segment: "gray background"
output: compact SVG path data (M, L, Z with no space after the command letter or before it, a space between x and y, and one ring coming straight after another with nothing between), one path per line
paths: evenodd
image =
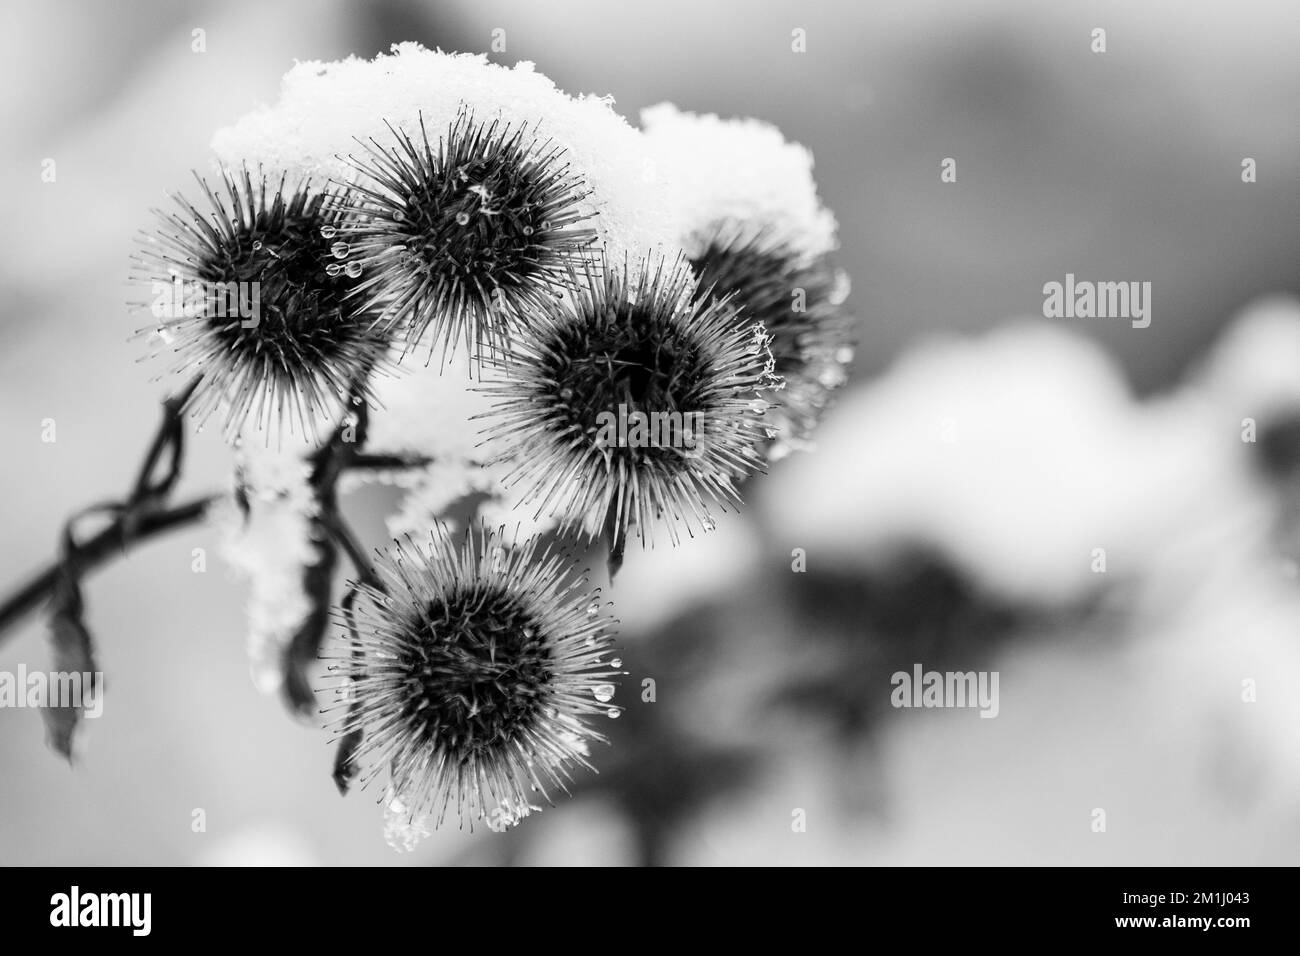
M131 235L150 224L148 209L205 165L211 132L276 94L278 76L295 60L373 54L407 38L454 50L487 51L494 26L507 30L506 63L529 58L568 92L612 93L625 116L665 99L688 109L765 118L814 151L821 194L840 219L841 263L852 274L860 343L852 390L867 389L900 355L937 332L982 330L1019 316L1041 319L1042 284L1065 276L1152 281L1155 312L1151 329L1079 320L1068 331L1097 339L1140 396L1172 390L1236 311L1259 294L1296 291L1300 222L1300 67L1294 54L1300 11L1293 3L654 2L47 2L8 2L0 44L5 220L0 230L0 583L16 581L51 555L60 521L75 507L127 486L166 386L152 380L124 306ZM241 588L226 578L208 529L190 529L141 549L96 577L86 593L110 690L75 771L46 751L37 712L0 710L0 863L71 864L557 862L1294 863L1298 842L1294 767L1277 763L1296 733L1276 710L1242 717L1205 699L1235 693L1236 670L1219 686L1172 686L1150 675L1201 651L1133 610L989 599L885 559L884 572L849 564L794 579L786 565L803 503L776 474L744 518L754 532L739 570L678 591L644 570L613 591L628 624L628 668L659 680L659 701L642 706L631 682L619 702L657 711L612 725L607 778L509 835L442 831L409 858L386 848L371 795L336 796L322 731L290 721L276 700L259 696L247 677ZM986 722L968 713L879 713L888 688L874 669L835 668L874 642L902 661L928 660L968 638L973 656L953 655L954 666L1002 669L1002 717ZM227 455L210 432L192 441L187 488L223 482ZM0 647L0 670L47 662L42 623L34 619ZM809 659L832 675L810 689L783 686ZM1253 608L1222 607L1233 639L1254 626ZM358 521L378 532L378 498L356 503ZM1155 666L1140 663L1153 633L1168 639ZM1111 814L1107 834L1091 833L1088 814L1099 805ZM1258 159L1259 183L1240 184L1241 157ZM959 183L940 185L939 162L957 157ZM1107 28L1109 53L1088 50L1092 27ZM930 619L954 587L960 615ZM209 549L208 573L189 571L193 547ZM808 53L790 53L791 28L807 29ZM41 419L57 420L58 443L39 442ZM57 183L39 181L44 157L58 161ZM206 29L207 53L190 52L192 28ZM791 832L792 809L808 811L808 833ZM190 832L195 807L207 811L207 833ZM1282 597L1283 630L1300 622ZM1239 740L1278 739L1257 752ZM1260 670L1289 667L1289 651Z

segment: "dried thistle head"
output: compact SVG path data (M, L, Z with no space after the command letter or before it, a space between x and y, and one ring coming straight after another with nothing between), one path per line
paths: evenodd
M495 399L485 434L490 447L503 449L492 463L513 465L505 481L525 488L524 502L589 535L606 532L614 561L631 529L645 542L661 519L676 544L679 523L711 530L715 521L709 509L738 505L737 482L764 466L759 449L765 434L766 391L777 386L763 329L739 321L727 300L693 298L694 281L686 260L642 263L639 269L590 259L570 280L572 293L535 314L530 332L515 344L515 354L499 363L496 379L482 389Z
M203 376L191 402L191 411L202 420L223 407L228 437L250 425L260 430L283 424L311 433L321 411L337 406L355 394L368 395L367 376L383 364L388 338L373 327L375 317L348 295L361 281L358 267L338 261L335 238L341 220L336 194L305 181L291 186L285 178L271 182L245 168L238 173L223 170L219 190L197 177L207 205L203 211L181 195L174 196L179 211L157 211L162 224L156 235L145 235L135 260L134 277L151 282L155 348L176 354L175 371Z
M440 825L451 806L463 822L523 815L535 792L549 802L551 787L565 790L573 765L587 766L587 743L605 738L588 724L591 716L618 716L618 708L610 704L621 661L608 659L612 619L602 613L598 589L588 589L585 577L574 574L562 553L538 547L536 537L515 545L500 532L467 532L459 547L440 524L425 542L404 541L378 557L376 583L359 585L357 602L343 614L350 639L324 655L342 679L330 724L342 737L359 732L359 742L350 758L365 784L385 770L389 779L389 810L401 814L408 832Z
M768 448L769 458L779 458L792 449L805 445L836 389L846 382L846 367L853 360L852 322L842 307L848 295L847 275L834 267L826 254L810 258L766 233L719 228L690 261L696 270L701 297L726 297L735 308L737 322L760 322L768 333L776 371L785 385L775 396L773 423L776 434Z
M562 289L571 255L592 243L596 232L579 224L590 216L584 204L587 188L569 172L562 150L522 124L514 127L499 120L480 122L463 107L444 133L432 142L421 115L417 136L389 126L394 142L383 147L371 139L362 157L351 159L358 176L347 232L351 261L361 264L367 276L354 293L367 307L382 311L381 326L401 330L412 348L431 330L430 350L440 344L450 352L462 340L473 354L480 346L507 347L513 325Z

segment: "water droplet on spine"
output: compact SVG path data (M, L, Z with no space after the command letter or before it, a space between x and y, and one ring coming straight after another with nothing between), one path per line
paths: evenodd
M620 715L621 711L615 707L610 707L607 712L607 716L612 719L617 719Z
M331 253L335 258L340 259L346 258L350 250L349 244L340 241L335 243L331 247Z
M601 684L595 686L592 690L593 695L596 700L602 703L606 703L612 699L615 693L615 687L611 684Z
M327 225L321 227L320 232L321 236L326 239L333 238L336 234L337 230L332 226Z
M351 278L358 278L362 273L363 269L361 264L355 260L346 264L344 271L347 276Z

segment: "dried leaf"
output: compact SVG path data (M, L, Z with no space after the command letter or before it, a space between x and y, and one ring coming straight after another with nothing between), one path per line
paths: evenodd
M353 759L361 743L364 734L358 729L348 733L340 740L336 754L333 772L333 779L341 795L347 794L353 781L360 772L360 768Z
M82 689L80 700L61 701L54 687L50 687L50 699L43 711L49 746L71 763L74 736L82 715L83 705L90 700L90 695L103 690L94 682L96 673L92 638L82 619L83 605L78 584L67 575L55 594L55 607L51 618L53 662L53 673L60 675L81 674L77 682ZM88 677L91 682L88 688L85 683Z

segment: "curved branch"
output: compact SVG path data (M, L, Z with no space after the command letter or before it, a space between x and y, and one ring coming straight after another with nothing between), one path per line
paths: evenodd
M208 495L171 508L161 508L138 515L130 528L123 516L119 516L107 527L72 550L67 561L56 561L34 576L0 605L0 641L5 636L5 632L27 613L37 608L52 595L59 582L70 568L79 576L95 569L109 560L124 553L128 545L193 523L201 519L210 505L220 496Z

